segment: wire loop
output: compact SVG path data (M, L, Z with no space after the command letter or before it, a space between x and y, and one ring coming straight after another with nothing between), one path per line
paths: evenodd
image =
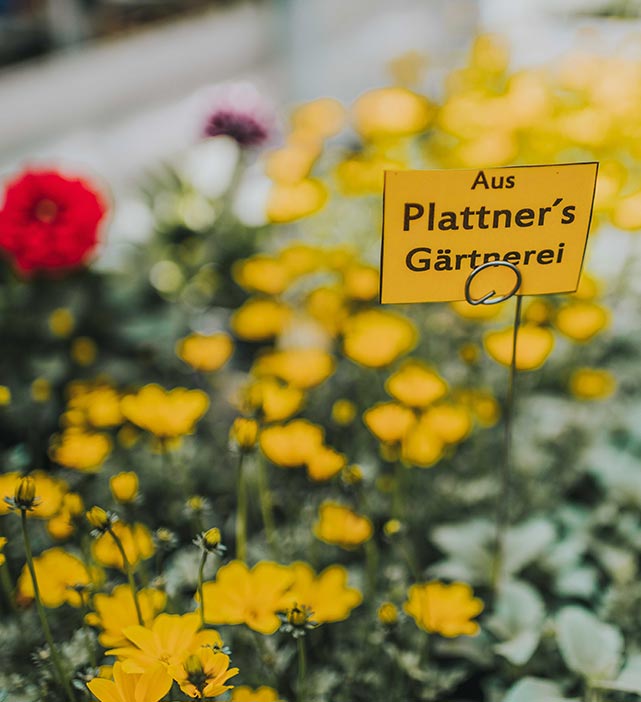
M520 288L522 283L522 275L517 266L510 262L502 260L496 261L489 261L478 266L471 272L466 281L465 288L465 298L468 303L475 306L483 304L488 305L498 304L507 300L514 296ZM493 290L478 299L471 298L470 287L473 280L476 275L483 270L494 266L503 266L511 269L517 278L514 286L511 291L503 295L492 297L497 293Z

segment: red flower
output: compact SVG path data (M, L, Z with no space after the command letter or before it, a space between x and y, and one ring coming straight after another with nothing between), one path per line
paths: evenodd
M97 230L106 208L100 196L90 188L86 182L77 178L68 178L54 171L26 171L9 183L6 189L4 205L0 211L0 249L7 253L21 272L46 271L74 268L84 263L97 244Z

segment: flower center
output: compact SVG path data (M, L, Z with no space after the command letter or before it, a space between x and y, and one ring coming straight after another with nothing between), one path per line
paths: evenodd
M46 198L38 201L34 209L34 214L35 218L44 223L47 224L51 223L57 216L59 211L58 205L52 200Z

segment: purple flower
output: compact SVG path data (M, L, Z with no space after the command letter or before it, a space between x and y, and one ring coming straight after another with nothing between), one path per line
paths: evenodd
M275 113L272 107L251 83L243 82L223 85L215 90L212 101L213 107L206 122L203 132L204 136L211 137L224 135L232 138L243 148L263 146L272 136L275 130Z

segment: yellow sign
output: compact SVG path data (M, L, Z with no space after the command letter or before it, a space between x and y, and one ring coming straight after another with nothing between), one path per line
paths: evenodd
M404 303L464 300L467 277L480 265L493 261L504 261L517 266L523 279L517 294L530 295L575 291L578 285L591 219L598 163L589 163L491 168L478 170L390 171L385 172L382 252L381 261L381 303ZM488 267L475 276L470 288L471 295L475 300L492 291L500 295L514 288L515 272L503 264Z

